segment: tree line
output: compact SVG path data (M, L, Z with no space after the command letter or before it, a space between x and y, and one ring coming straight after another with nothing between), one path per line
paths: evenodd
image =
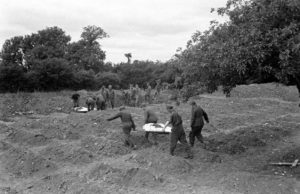
M88 26L83 29L80 40L70 43L71 37L58 27L49 27L29 35L13 37L5 41L0 54L1 59L0 64L0 92L35 91L52 91L66 89L71 89L75 90L84 89L89 89L93 90L98 89L102 86L111 84L116 88L126 88L131 84L138 84L143 87L148 82L154 85L157 78L166 81L171 82L174 76L173 74L176 69L171 65L165 63L149 61L130 61L131 53L124 54L128 59L127 63L114 64L105 62L106 53L102 49L99 40L110 37L101 27L93 26Z
M95 26L88 26L84 28L79 41L70 43L71 38L63 30L58 27L47 28L31 35L19 36L6 40L1 51L0 78L0 92L31 91L37 90L46 91L65 89L97 89L103 85L111 84L119 88L127 88L129 84L139 84L142 88L148 82L154 85L156 80L160 79L164 82L172 83L180 76L185 84L183 88L191 95L196 92L213 92L221 85L224 93L229 96L232 89L237 85L255 83L278 82L285 84L296 84L300 92L300 0L228 0L227 4L223 7L211 11L227 17L229 21L222 23L212 21L209 30L194 33L184 49L179 50L175 53L173 58L166 62L152 61L131 61L132 53L126 53L127 63L112 64L105 62L105 53L102 49L99 40L110 37L102 28Z

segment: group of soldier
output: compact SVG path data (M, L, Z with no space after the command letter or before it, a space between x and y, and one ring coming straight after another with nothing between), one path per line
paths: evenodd
M102 86L102 87L96 95L91 96L91 95L86 98L86 103L88 110L89 111L94 110L95 108L98 110L105 110L109 105L113 110L115 106L115 92L112 87L112 85L110 85L109 84L108 89L104 86ZM74 108L79 107L79 101L80 95L77 93L76 93L71 96L71 97L73 101L73 106Z
M162 131L169 125L172 127L170 137L170 155L174 156L174 153L178 140L184 147L186 154L185 158L189 159L193 159L193 154L190 148L194 146L195 138L197 138L203 144L203 137L201 133L202 129L204 125L204 120L209 123L208 115L201 107L196 104L193 100L190 104L191 104L192 108L191 121L190 125L191 127L191 131L189 134L189 140L190 146L188 143L186 137L185 131L183 127L183 122L182 118L176 110L173 105L167 105L166 108L170 114L170 118ZM106 120L109 121L120 118L122 123L122 128L124 136L124 142L125 146L129 146L133 149L136 149L136 146L133 141L130 134L131 130L136 130L136 126L130 113L126 110L125 106L121 106L118 113L114 116ZM147 108L147 104L142 104L141 108L142 107L144 111L145 120L144 121L145 124L150 123L154 123L154 124L158 122L158 117L154 110ZM145 139L149 142L149 134L152 133L153 139L154 141L154 145L157 145L157 132L147 132L146 130L145 135Z
M186 154L185 158L193 158L193 155L191 149L194 145L195 139L196 138L203 144L203 138L201 132L204 125L204 120L209 124L209 120L206 112L199 106L193 101L191 103L192 109L191 122L190 124L191 128L191 132L189 134L189 141L190 145L188 144L183 126L183 122L181 117L176 110L174 106L170 105L165 106L167 110L170 114L170 118L165 127L169 125L173 126L172 127L170 137L170 153L173 157L178 140L184 147L187 155ZM145 114L145 118L144 123L157 123L158 119L157 114L144 103L140 106L142 94L141 95L141 90L137 84L134 86L130 84L129 92L122 90L123 102L124 105L129 105L132 103L137 107L139 106L143 108ZM107 89L104 85L100 90L95 96L91 96L87 97L86 102L89 111L94 110L95 107L98 110L105 110L109 106L113 109L115 106L115 92L110 84ZM136 146L133 141L130 134L132 130L136 130L136 126L132 118L131 114L127 111L125 106L121 106L118 113L113 117L106 119L109 121L120 118L122 123L122 128L124 136L124 144L136 150ZM151 85L148 82L144 97L146 102L150 105L152 98L151 92L152 90ZM145 132L145 139L149 142L149 134L151 133L154 141L154 145L157 145L157 133L153 132ZM72 97L74 103L74 107L79 107L79 99L80 95L76 93L72 95L71 99ZM154 97L160 94L161 87L156 87Z
M124 105L131 106L139 107L142 103L143 101L146 103L151 104L159 95L161 91L161 86L160 84L156 84L156 86L154 89L154 94L152 94L152 90L153 90L149 82L147 85L145 89L144 90L140 88L138 84L135 85L135 86L131 84L129 85L129 89L130 90L126 91L122 89L121 92L121 99Z

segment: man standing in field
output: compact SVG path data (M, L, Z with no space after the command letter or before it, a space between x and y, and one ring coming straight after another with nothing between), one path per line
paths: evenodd
M105 110L105 106L107 106L105 104L105 100L102 94L100 92L96 97L96 102L97 110Z
M104 111L106 109L106 105L108 98L108 93L106 88L104 87L106 86L102 86L100 90L100 94L101 92L103 99L104 97L104 102L105 106L104 107Z
M132 84L130 84L130 89L129 90L130 96L130 100L129 100L131 105L134 104L135 104L136 91Z
M107 101L109 105L110 105L113 110L114 108L115 94L114 90L112 89L112 85L109 85L108 90L108 100Z
M198 107L195 101L193 101L190 103L192 107L191 126L191 131L189 135L190 146L191 144L192 148L194 146L195 136L202 144L203 142L203 137L201 133L201 132L204 125L203 117L208 124L209 122L209 121L207 113L199 106Z
M73 101L73 108L79 107L79 101L80 95L77 93L76 93L72 95L71 98Z
M158 118L154 111L146 107L146 104L142 104L141 107L143 108L145 117L145 122L144 122L145 124L152 123L156 123L158 122ZM152 136L154 141L154 145L155 145L159 144L157 142L157 135L156 133L152 133ZM145 137L148 142L149 140L149 136L150 132L146 132Z
M120 118L122 123L122 128L124 135L124 143L126 146L130 146L131 148L136 149L136 147L133 142L130 135L131 130L136 130L136 127L134 122L130 113L126 112L126 108L123 106L118 110L121 111L114 116L106 120L109 121L113 120L119 118Z
M145 102L148 102L150 105L151 101L151 94L152 88L150 84L151 83L147 83L147 87L145 93Z
M183 127L182 119L180 115L175 111L173 106L169 105L167 107L167 111L171 114L170 119L166 124L163 130L167 127L167 125L171 124L172 126L170 137L170 153L173 157L177 142L177 141L181 141L180 142L185 148L185 150L187 154L185 157L185 158L190 159L194 158L193 157L191 150L187 142L185 133Z
M139 84L136 84L135 89L135 107L138 107L140 103L141 95L141 90L138 85Z

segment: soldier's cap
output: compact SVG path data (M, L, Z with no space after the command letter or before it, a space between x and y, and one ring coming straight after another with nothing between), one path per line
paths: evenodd
M121 111L127 108L124 107L126 106L122 106L118 109Z
M196 105L196 102L195 101L191 101L190 104L191 105Z

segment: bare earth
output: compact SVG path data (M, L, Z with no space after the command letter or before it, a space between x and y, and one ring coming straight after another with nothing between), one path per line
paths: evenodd
M143 131L131 132L138 147L136 151L123 146L120 120L109 122L105 120L118 110L109 110L102 112L93 111L85 114L64 111L65 109L54 109L46 113L35 110L33 114L5 114L3 107L7 106L8 101L2 101L2 117L0 123L0 193L37 193L73 193L77 194L104 193L226 193L244 193L279 194L300 193L300 166L294 168L273 166L268 163L275 162L292 162L296 159L300 159L300 109L297 102L268 96L260 97L243 98L239 97L225 98L219 95L204 95L195 100L208 112L212 125L204 126L205 146L198 142L193 149L194 159L190 160L185 160L182 147L179 143L174 157L169 156L169 144L167 135L159 135L159 145L155 146L145 141ZM177 109L183 117L187 135L189 130L190 108L189 104L181 104ZM143 123L143 111L139 108L128 108L133 114L135 122L140 130ZM153 108L159 114L161 123L165 123L168 118L164 104L154 104ZM8 94L2 97L8 98Z

